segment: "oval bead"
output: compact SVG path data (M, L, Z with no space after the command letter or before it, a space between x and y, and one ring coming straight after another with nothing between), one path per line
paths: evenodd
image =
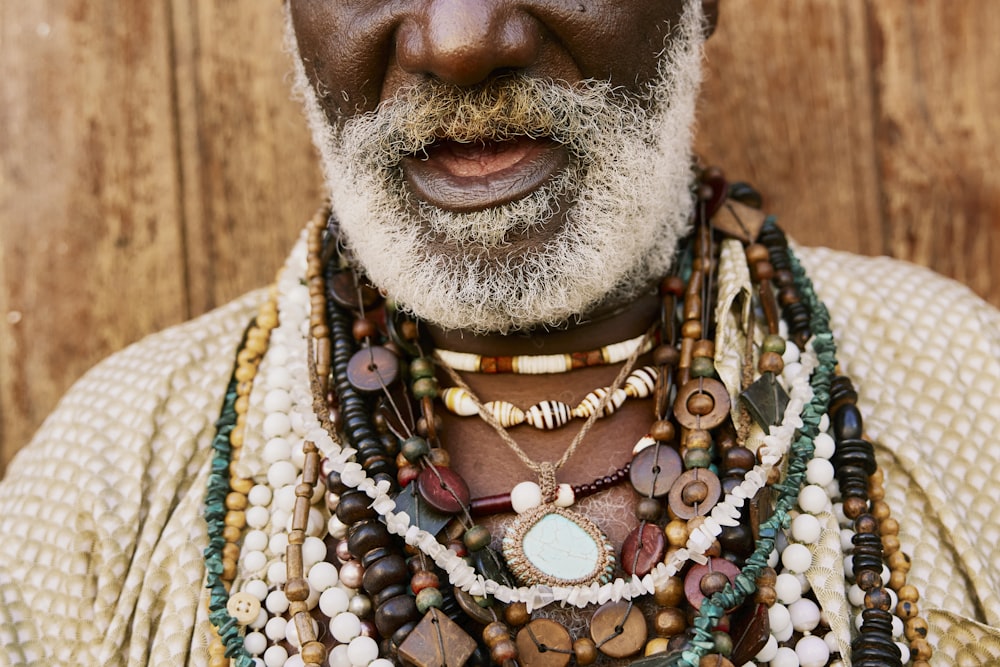
M624 542L621 551L621 565L626 573L643 577L650 572L663 557L666 549L666 540L663 532L654 523L646 523L632 530Z
M570 406L564 403L557 401L546 400L532 406L525 412L525 421L536 428L550 430L560 428L569 422L572 416Z
M447 408L456 415L463 416L473 416L478 414L478 409L474 401L469 393L460 387L449 387L443 391L442 398Z
M489 414L503 427L507 428L519 425L525 421L525 413L518 407L506 401L490 401L484 405Z

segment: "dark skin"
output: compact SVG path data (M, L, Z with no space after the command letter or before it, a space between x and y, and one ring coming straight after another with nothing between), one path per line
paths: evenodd
M684 2L677 0L290 0L293 23L307 72L317 91L328 118L335 124L356 113L371 111L406 86L431 78L459 86L474 86L496 76L513 72L572 84L585 79L600 79L636 92L654 76L665 33L675 27ZM459 211L499 204L510 194L509 182L528 183L529 190L544 181L546 164L561 167L553 146L525 142L510 148L484 147L481 155L452 151L445 144L427 160L404 161L401 167L415 195L439 207ZM658 299L653 292L629 304L607 304L563 328L502 336L430 329L436 344L447 349L497 354L535 354L587 350L642 334L658 315ZM481 420L451 418L441 409L445 442L455 469L467 480L475 497L507 492L515 483L535 477ZM559 480L576 485L606 475L627 462L634 442L645 433L651 420L649 401L631 401L611 419L600 420L575 455L559 473ZM484 400L503 399L525 407L543 399L559 399L575 406L592 388L609 385L619 370L616 365L548 376L470 375L465 378ZM582 422L578 422L549 433L525 425L512 430L515 438L535 461L559 459ZM710 33L717 19L717 1L703 0ZM628 529L610 529L610 538L620 545ZM631 502L626 486L615 489L621 503ZM534 242L544 242L545 234L538 234ZM518 251L531 252L530 243Z

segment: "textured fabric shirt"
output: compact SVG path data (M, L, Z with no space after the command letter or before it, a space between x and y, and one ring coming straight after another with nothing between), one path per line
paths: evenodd
M241 334L265 294L257 291L200 318L148 338L102 362L77 383L10 467L0 489L0 665L206 665L208 638L202 550L208 539L201 512L211 456L210 442ZM931 625L936 665L1000 665L1000 421L1000 314L962 286L916 267L884 258L872 259L821 249L801 249L798 254L831 312L841 369L856 382L868 437L875 442L889 503L901 525L900 540L914 561L908 580L921 590L920 613Z

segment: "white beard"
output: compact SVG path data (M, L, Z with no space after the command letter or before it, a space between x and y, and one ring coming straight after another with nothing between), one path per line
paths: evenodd
M345 119L339 129L323 112L298 54L290 19L287 32L296 72L296 90L301 94L345 245L369 278L412 314L445 328L498 333L562 323L609 300L633 298L670 270L678 240L688 230L691 207L691 142L704 39L700 1L688 0L679 26L668 37L657 76L644 94L624 93L603 82L588 81L572 88L542 81L526 82L541 109L566 108L554 126L547 116L538 130L528 127L496 128L502 119L481 130L496 140L512 135L550 136L570 149L570 165L542 187L522 199L485 210L460 213L439 209L416 199L408 189L398 164L399 156L416 153L431 142L438 123L428 124L429 136L404 132L399 121L419 116L437 88L406 90L374 111ZM564 221L535 253L517 252L510 239L530 235L558 212ZM435 121L449 120L436 109ZM570 207L560 212L561 201L570 201Z

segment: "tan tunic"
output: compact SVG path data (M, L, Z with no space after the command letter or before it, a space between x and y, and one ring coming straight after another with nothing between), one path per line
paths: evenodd
M201 511L211 455L210 443L240 336L265 294L258 291L191 322L150 337L102 362L78 382L11 466L0 488L0 665L206 665L208 635L204 595L202 549L207 540ZM960 285L919 268L888 259L871 259L825 250L802 250L798 253L831 312L842 370L855 380L868 434L876 443L886 476L887 500L901 524L900 540L915 562L908 578L921 591L920 612L930 622L939 665L1000 665L1000 405L1000 314Z

